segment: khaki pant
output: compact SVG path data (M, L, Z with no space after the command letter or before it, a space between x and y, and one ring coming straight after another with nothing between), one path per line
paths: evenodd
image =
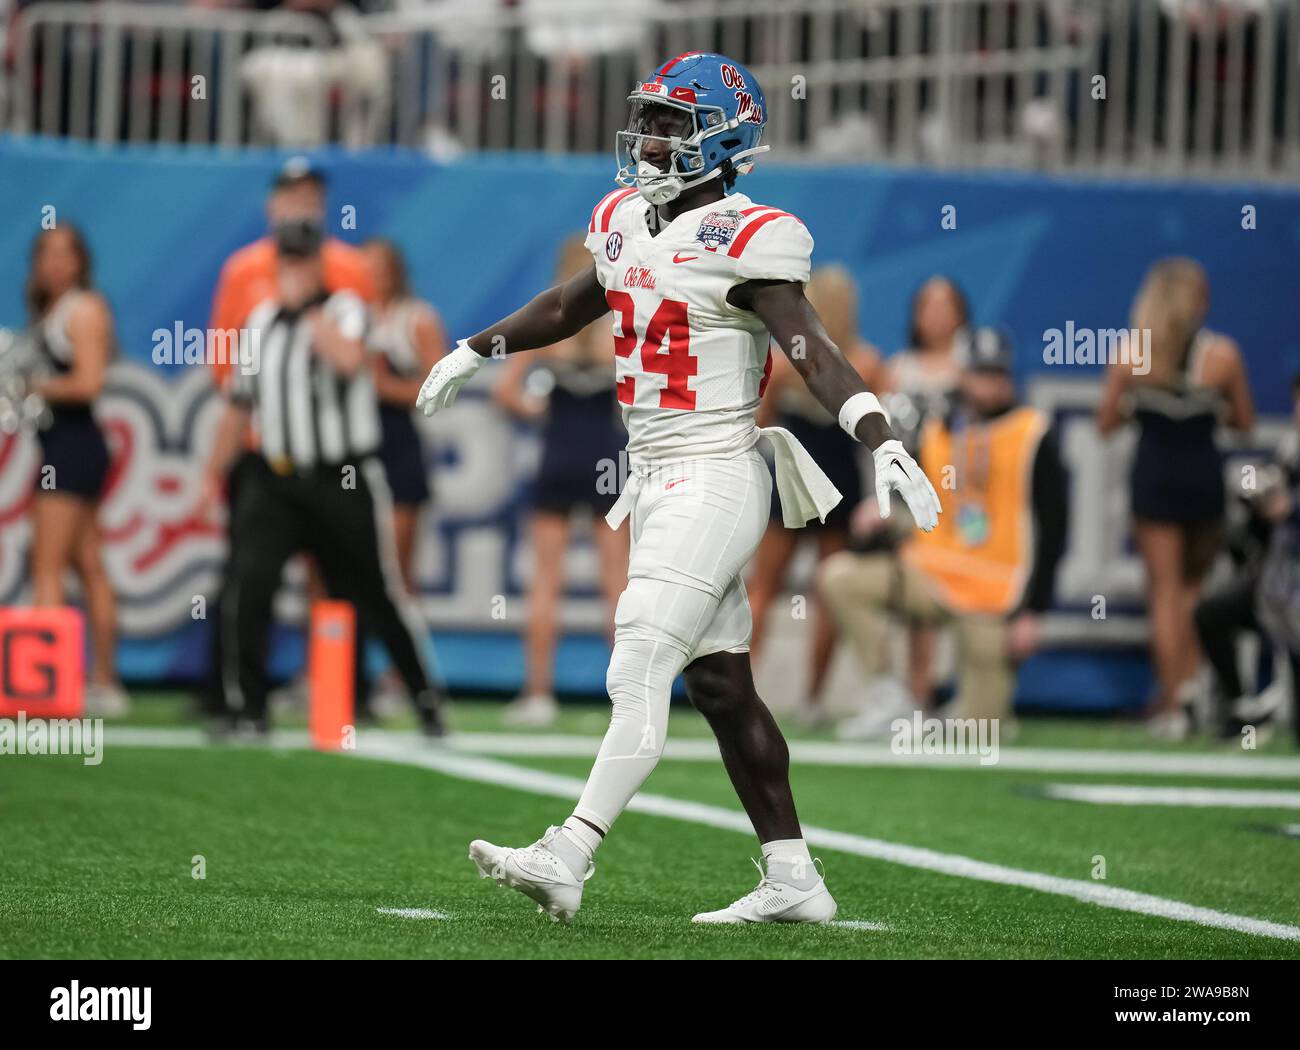
M826 559L819 574L819 585L842 630L851 640L864 671L870 678L889 672L885 664L885 647L891 625L900 620L953 627L957 644L958 674L957 693L952 718L1002 718L1010 716L1015 682L1015 669L1006 654L1006 620L999 614L958 613L939 601L924 575L894 555L841 552Z

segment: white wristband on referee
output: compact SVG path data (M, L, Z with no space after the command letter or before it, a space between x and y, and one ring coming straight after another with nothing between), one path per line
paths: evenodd
M877 397L871 392L863 391L849 397L840 408L838 416L839 425L850 437L856 439L856 428L863 416L872 413L884 414L887 424L890 419Z

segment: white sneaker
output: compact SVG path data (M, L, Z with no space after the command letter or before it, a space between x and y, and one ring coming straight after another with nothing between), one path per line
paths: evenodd
M553 724L558 714L558 703L551 694L531 694L519 698L508 704L502 714L501 723L512 728L547 728Z
M387 677L377 692L371 697L369 706L372 714L378 719L392 719L406 714L411 709L411 702L402 684Z
M1162 710L1149 717L1147 721L1147 730L1152 737L1173 742L1185 741L1191 732L1191 718L1185 709L1180 707L1170 710Z
M271 690L268 695L268 707L273 714L282 714L298 711L308 711L310 707L310 685L305 675L300 675L282 686Z
M1260 725L1272 719L1284 706L1287 692L1285 683L1275 680L1267 689L1253 696L1248 695L1240 698L1232 705L1232 714L1242 722L1254 725Z
M551 826L543 837L532 845L522 848L501 847L482 840L474 840L469 847L469 856L474 862L482 878L492 878L497 884L517 890L538 903L538 910L547 914L556 922L571 922L579 909L584 885L594 872L594 864L589 865L586 873L581 877L576 876L564 861L549 849L549 843L560 829Z
M826 923L834 919L839 907L826 887L824 878L819 878L813 886L805 890L771 879L755 861L762 877L756 889L724 909L697 914L691 920L696 923L726 924L782 922Z
M121 717L129 713L130 704L128 695L119 684L87 684L85 688L85 710L87 715L103 717Z
M910 721L918 705L906 687L895 678L886 677L878 680L868 689L866 701L860 713L839 724L836 728L836 736L842 740L867 740L885 737L892 735L892 723L900 717Z
M797 726L801 729L807 731L819 731L829 728L834 722L833 715L821 704L806 700L794 713L794 719Z

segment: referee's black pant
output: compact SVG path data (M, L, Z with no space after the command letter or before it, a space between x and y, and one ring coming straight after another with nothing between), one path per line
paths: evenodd
M357 612L357 646L362 645L363 633L372 632L381 638L402 680L424 715L430 715L438 699L425 658L425 630L415 605L405 591L392 547L391 504L380 464L373 458L362 459L349 471L347 465L319 466L307 472L276 473L262 456L255 456L242 465L238 497L231 506L230 549L219 605L217 686L226 712L255 720L265 719L269 686L266 661L273 602L286 561L304 551L313 555L332 597L351 602Z

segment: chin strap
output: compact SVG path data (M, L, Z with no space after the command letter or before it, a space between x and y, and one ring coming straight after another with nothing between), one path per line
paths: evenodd
M681 175L664 173L648 161L640 161L637 166L637 171L633 174L625 168L620 171L616 180L622 185L636 188L648 203L658 206L676 199L685 189L703 184L722 175L723 169L720 165L702 177L689 179ZM729 158L737 175L747 174L752 169L754 162L751 158L771 149L771 145L760 145L737 153Z

